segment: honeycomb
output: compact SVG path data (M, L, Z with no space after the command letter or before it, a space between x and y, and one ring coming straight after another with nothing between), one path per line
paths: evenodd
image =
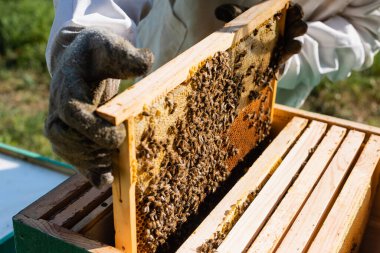
M147 106L141 114L135 117L136 154L137 162L136 209L137 238L138 252L156 252L187 220L189 216L197 213L199 205L203 202L206 196L215 192L239 161L269 134L270 128L271 109L273 98L273 82L277 68L277 55L272 52L277 46L277 37L279 29L278 20L275 16L251 34L238 42L229 50L217 53L200 64L187 80L164 96L156 99L151 105ZM209 245L216 245L218 240L210 240ZM202 251L209 251L213 248L206 245Z

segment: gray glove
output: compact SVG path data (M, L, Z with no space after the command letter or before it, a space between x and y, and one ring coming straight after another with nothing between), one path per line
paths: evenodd
M300 52L302 47L302 43L294 38L303 35L307 32L307 25L302 19L304 15L302 8L299 4L295 4L291 2L290 6L287 11L286 18L285 30L284 41L284 45L281 49L279 63L281 65L285 63L291 56ZM234 4L224 4L219 6L215 10L215 14L216 18L220 20L225 22L229 22L241 14L249 8L241 6Z
M57 50L52 59L52 79L50 89L49 113L45 125L45 133L51 142L54 151L65 160L72 164L97 187L112 183L113 179L112 172L112 155L122 143L126 134L124 125L114 126L99 117L94 113L98 106L103 104L117 94L119 86L119 79L124 79L145 74L149 69L153 60L153 54L147 49L137 49L127 41L119 36L108 31L92 28L87 28L76 33L66 32L67 37L73 37L72 42L63 50Z

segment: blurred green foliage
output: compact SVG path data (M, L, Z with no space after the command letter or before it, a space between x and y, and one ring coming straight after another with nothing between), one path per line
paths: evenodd
M45 49L54 15L53 0L0 0L0 142L29 150L58 159L52 152L49 141L43 136L43 126L47 111L48 103L49 75L47 71L45 60Z
M0 142L39 153L46 156L58 159L58 157L52 152L50 144L43 134L44 122L47 114L49 81L48 75L40 75L39 71L27 70L18 70L0 69Z
M347 119L365 123L377 126L380 126L380 54L377 54L373 66L366 70L359 72L353 72L348 79L336 82L332 82L326 79L323 80L313 91L304 104L303 109Z
M44 54L47 40L54 15L53 0L0 0L0 68L26 68L41 72L46 70L46 67Z

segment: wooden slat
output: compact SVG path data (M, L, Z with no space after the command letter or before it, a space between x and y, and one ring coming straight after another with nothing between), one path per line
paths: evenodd
M270 144L247 172L235 185L219 203L215 208L201 224L197 229L178 250L177 253L195 252L199 246L212 237L215 232L222 229L224 221L226 223L225 215L234 204L240 200L243 202L250 192L260 188L267 181L270 176L276 169L282 160L301 134L308 122L307 120L300 118L294 117L275 139Z
M92 186L81 174L76 174L65 181L48 193L30 205L21 212L24 215L30 218L39 219L49 219L50 216L54 214L59 210L65 207L69 203L86 191Z
M92 224L97 222L101 217L105 215L109 212L112 212L112 196L110 196L103 202L97 207L91 211L91 212L78 222L71 228L72 231L77 232L85 230L89 227L91 227Z
M115 228L115 243L116 247L124 252L133 253L137 253L136 222L135 188L136 180L136 163L134 128L134 119L131 117L126 125L127 133L127 137L126 139L120 148L120 153L118 158L118 163L117 167L113 173L114 177L114 182L112 186L113 198L114 224Z
M270 122L272 123L274 119L274 114L276 99L277 94L278 80L275 80L272 89L273 87L272 99L271 97L272 102L271 105ZM287 9L289 7L287 4L287 8L284 8L281 13L281 14L283 17L280 21L279 26L280 32L280 36L284 36L285 32L286 19Z
M375 196L372 202L370 217L368 222L366 228L359 252L364 253L380 252L380 184L378 184L377 189L373 189L375 192ZM379 178L379 176L376 177Z
M321 114L315 113L294 108L278 104L275 104L274 111L274 120L273 124L275 128L280 129L286 125L292 117L296 116L305 118L312 119L343 127L351 130L355 130L363 132L369 134L373 134L380 135L380 128L368 125L355 122L334 117Z
M327 169L315 188L283 240L276 252L306 252L306 251L329 211L344 181L345 177L349 172L350 168L353 163L355 158L358 153L365 136L364 133L356 131L350 131Z
M113 221L115 220L113 218L112 205L109 211L107 207L107 209L103 214L99 216L91 223L82 230L79 233L88 238L94 240L104 243L108 245L115 245L115 241Z
M377 189L378 177L378 166L380 159L380 137L372 135L369 140L359 158L343 188L311 246L308 252L312 253L327 252L352 252L353 249L357 249L363 232L370 209L370 200L373 199L373 190Z
M130 117L136 116L143 111L144 105L149 105L156 99L161 96L165 95L186 80L191 72L195 71L198 65L211 56L218 52L227 50L241 39L252 33L255 28L256 28L279 11L285 8L289 0L270 0L260 4L256 5L229 23L221 30L212 34L154 72L142 80L101 107L97 109L97 113L114 124L118 125Z
M251 246L248 252L255 252L259 253L264 252L274 252L277 246L294 220L318 181L330 162L343 139L345 135L346 131L344 128L333 126L328 132L327 134L305 166L299 176L274 212Z
M113 246L115 237L114 234L113 217L113 213L112 196L111 196L103 202L86 216L76 224L69 230L79 233L84 236L90 239L96 240Z
M259 193L255 200L250 205L219 247L216 252L241 252L249 246L252 240L257 235L264 224L276 207L292 182L294 178L308 157L310 150L315 148L325 132L327 127L328 126L324 123L313 121L303 134L278 168Z
M52 237L57 238L65 242L70 245L74 245L80 248L86 249L88 252L95 253L120 253L122 252L112 247L104 244L97 241L91 240L80 235L67 229L61 227L57 225L41 219L37 220L29 218L21 214L19 214L14 218L14 222L29 226L42 232ZM54 242L49 242L46 246L46 252L54 252L54 249L48 247L50 246L54 246ZM34 247L31 244L30 247Z
M50 221L55 224L66 228L70 228L73 226L106 199L111 195L111 191L110 186L102 190L98 189L94 187L89 190L89 191L85 193L76 200L68 205L62 210L55 215Z

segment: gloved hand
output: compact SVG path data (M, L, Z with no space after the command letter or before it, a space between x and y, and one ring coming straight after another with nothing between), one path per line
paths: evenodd
M147 49L137 49L121 37L108 31L92 28L85 28L78 33L70 45L56 58L56 62L52 62L52 79L50 89L49 113L45 125L45 133L51 142L54 151L64 159L75 166L94 185L98 187L112 183L113 179L112 172L112 155L122 143L126 134L124 125L114 126L99 117L94 113L98 106L103 104L117 94L119 86L119 79L124 79L145 74L149 69L153 60L153 54Z
M302 7L298 4L291 3L289 8L287 9L285 27L284 41L284 45L280 54L279 64L281 65L285 63L291 56L300 52L302 47L302 43L294 38L303 35L307 32L307 25L302 19L304 15L302 9ZM223 4L215 9L215 14L216 18L220 20L225 22L229 22L235 18L248 9L249 8L233 4Z

